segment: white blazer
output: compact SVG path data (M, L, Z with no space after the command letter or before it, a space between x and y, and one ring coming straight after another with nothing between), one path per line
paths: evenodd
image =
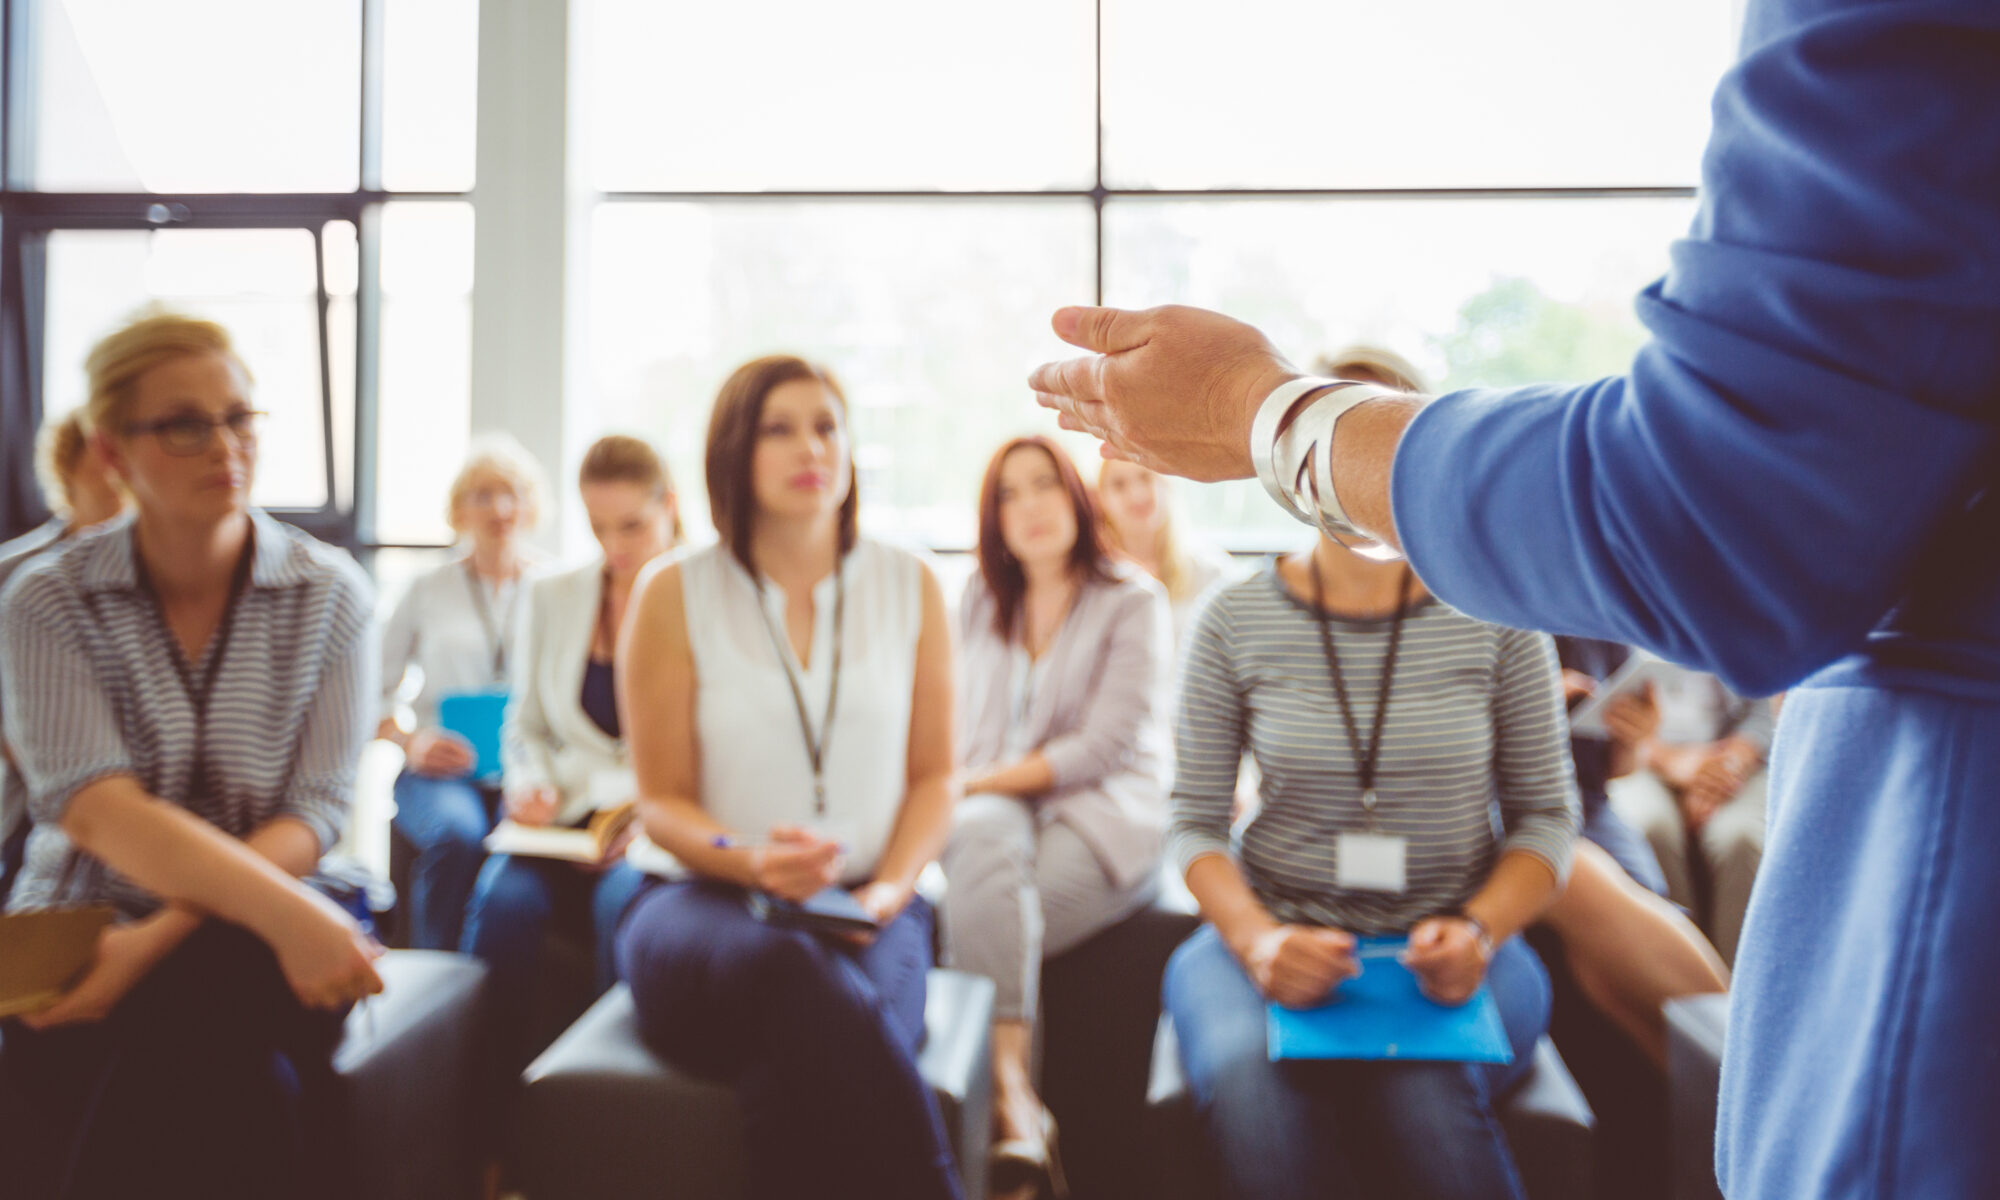
M596 561L583 567L534 580L526 594L516 638L519 656L502 736L503 787L510 793L551 785L560 793L557 824L577 823L598 807L620 803L636 796L625 742L605 734L581 707L581 687L602 599L603 563Z

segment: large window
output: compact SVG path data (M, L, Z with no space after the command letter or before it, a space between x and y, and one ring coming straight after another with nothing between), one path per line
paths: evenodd
M180 0L168 5L115 0L12 0L7 5L7 136L0 208L0 294L7 312L0 347L8 429L27 429L83 400L83 355L96 339L147 306L167 306L226 323L256 379L257 404L273 413L262 446L256 500L318 533L349 544L441 540L442 491L409 486L408 446L445 454L466 441L477 0ZM25 483L29 439L8 438L6 519L17 525L33 506Z
M1730 0L1608 7L1589 0L1439 0L1393 6L1342 0L1028 0L1004 7L915 0L749 0L729 5L659 5L646 0L572 0L578 172L587 245L576 314L585 330L582 413L661 442L698 518L700 449L709 402L729 369L754 354L791 350L828 361L854 402L865 519L873 528L950 548L971 543L978 467L1004 436L1054 425L1029 399L1022 377L1033 363L1070 352L1046 332L1049 313L1063 302L1197 303L1258 322L1298 361L1362 340L1403 352L1439 385L1593 377L1622 369L1642 337L1630 305L1690 218L1710 91L1729 59L1735 16ZM1281 543L1298 532L1249 485L1184 490L1184 501L1211 537L1240 549Z

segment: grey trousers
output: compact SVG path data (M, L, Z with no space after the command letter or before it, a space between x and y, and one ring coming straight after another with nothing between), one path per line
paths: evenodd
M1734 799L1713 813L1699 835L1700 849L1708 863L1712 884L1709 936L1725 962L1732 967L1754 878L1761 860L1766 822L1766 771L1760 770L1747 781ZM1610 781L1607 789L1614 811L1643 832L1656 853L1672 900L1693 912L1697 908L1689 865L1689 834L1672 789L1651 772L1643 770Z
M948 962L955 968L991 978L996 986L995 1019L1032 1021L1036 1011L1041 961L1077 945L1147 904L1157 887L1157 872L1147 872L1139 884L1123 890L1114 884L1087 843L1059 820L1038 830L1031 804L1008 795L968 794L957 807L953 830L941 860L949 888L941 909Z

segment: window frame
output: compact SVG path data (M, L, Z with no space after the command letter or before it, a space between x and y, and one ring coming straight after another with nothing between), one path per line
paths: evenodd
M950 189L759 189L582 190L585 219L597 205L629 203L680 203L833 202L855 200L915 201L940 204L1004 200L1087 200L1092 207L1093 304L1104 304L1107 256L1104 216L1107 206L1122 200L1316 200L1330 203L1389 200L1651 200L1696 198L1699 189L1689 185L1392 187L1226 188L1111 187L1106 176L1104 104L1104 0L1093 0L1094 137L1093 184L1085 188ZM1239 555L1261 554L1280 549L1267 539L1215 536L1220 531L1207 531L1228 552ZM938 553L970 553L970 546L931 546Z
M381 293L380 213L389 202L473 202L472 191L394 191L382 188L384 10L387 0L359 0L355 15L360 24L360 68L353 92L360 123L357 188L341 192L177 193L37 190L29 177L33 151L35 104L34 24L41 6L59 0L0 0L0 429L38 431L44 414L46 286L45 243L49 234L66 231L156 231L168 229L300 229L312 236L315 252L322 456L328 499L317 508L272 508L272 515L366 558L386 544L374 541ZM348 479L338 479L334 414L324 231L337 220L353 224L359 255L355 312L353 448ZM24 529L48 517L34 474L35 437L9 437L0 458L0 530ZM339 502L344 481L349 503Z

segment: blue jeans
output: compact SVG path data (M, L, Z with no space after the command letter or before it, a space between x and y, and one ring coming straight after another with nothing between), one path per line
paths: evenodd
M1379 1195L1423 1196L1435 1200L1519 1200L1524 1194L1491 1100L1527 1071L1549 1015L1550 984L1537 957L1516 937L1499 946L1487 975L1516 1059L1510 1065L1433 1062L1269 1062L1266 1047L1266 1002L1214 929L1206 925L1176 951L1167 968L1163 990L1196 1106L1212 1141L1228 1196L1269 1200Z
M709 880L652 884L632 906L618 940L619 964L634 996L641 1035L658 1054L683 1070L734 1085L745 1124L749 1195L760 1200L789 1200L804 1196L955 1200L960 1193L939 1115L915 1061L923 1038L926 975L931 962L932 909L919 897L864 950L804 932L765 925L747 911L743 889Z
M517 1074L541 1047L532 1026L533 999L544 937L553 922L588 937L595 949L596 988L600 994L616 982L615 939L620 921L646 877L623 861L601 872L588 871L578 865L556 860L497 855L488 859L479 874L465 922L461 949L487 962L491 974L487 995L507 1067Z
M411 947L419 949L458 950L464 918L477 876L486 857L483 841L494 825L498 794L465 778L438 779L406 770L397 777L392 791L397 810L391 824L417 851L406 896L398 899L407 905Z

